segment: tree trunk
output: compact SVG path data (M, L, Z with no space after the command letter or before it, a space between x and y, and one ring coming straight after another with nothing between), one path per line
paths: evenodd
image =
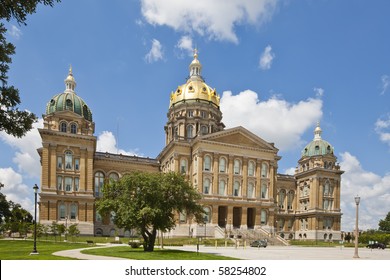
M150 232L146 230L143 232L142 233L144 240L143 244L144 252L153 252L157 233L157 231L154 227L152 231L153 232Z

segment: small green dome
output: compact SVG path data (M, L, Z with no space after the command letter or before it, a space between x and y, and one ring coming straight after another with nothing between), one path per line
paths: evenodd
M328 142L322 139L321 136L322 131L318 123L317 126L314 132L314 139L303 149L301 153L302 157L306 157L322 155L334 154L334 149L332 145Z
M62 93L56 95L47 103L46 108L46 115L62 111L71 111L83 117L87 120L92 122L92 113L88 106L81 97L78 96L74 91L76 84L75 80L72 73L72 68L70 68L68 76L65 80L66 90Z

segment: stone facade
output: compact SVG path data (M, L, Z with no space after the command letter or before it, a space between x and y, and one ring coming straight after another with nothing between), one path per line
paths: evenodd
M305 148L294 175L278 174L278 162L281 158L276 147L243 127L225 128L220 110L218 93L205 83L201 75L202 66L195 51L194 59L189 66L190 75L185 84L178 87L170 96L170 102L165 129L166 144L156 159L97 152L92 114L85 102L75 93L76 84L71 68L65 81L66 91L53 97L47 105L43 128L39 130L42 140L42 147L38 151L41 157L42 170L39 209L41 223L50 225L53 221L68 225L76 223L82 234L95 235L131 235L131 231L124 231L115 227L110 217L100 217L95 208L95 200L101 195L100 190L103 184L111 179L115 180L133 171L160 172L174 171L182 173L202 195L201 203L206 211L203 224L197 224L185 213L177 213L177 227L165 235L173 236L243 237L252 239L262 237L273 238L282 242L289 239L341 240L340 180L342 172L336 162L332 146L321 138L321 130L318 123L314 133L315 137Z

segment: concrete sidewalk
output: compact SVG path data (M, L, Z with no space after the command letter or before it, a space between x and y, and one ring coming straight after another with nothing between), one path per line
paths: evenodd
M199 252L215 254L232 257L240 259L255 260L349 260L353 259L354 252L354 248L334 247L310 247L288 246L269 246L266 248L239 247L241 248L227 247L210 247L200 246ZM111 257L82 254L80 251L88 249L101 248L103 247L90 247L86 248L55 252L54 255L68 257L85 260L126 260L123 258ZM390 250L359 248L359 260L390 260ZM197 250L196 246L170 247L165 245L164 249L170 249L196 252ZM107 245L105 246L129 246L125 245L111 244Z

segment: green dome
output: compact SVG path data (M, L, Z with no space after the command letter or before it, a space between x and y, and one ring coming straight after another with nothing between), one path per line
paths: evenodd
M88 121L92 121L92 112L82 98L77 95L73 92L66 92L55 95L47 104L46 109L46 114L50 114L55 113L61 111L65 111L69 110L83 117Z
M47 103L46 108L46 115L62 111L71 111L81 116L85 119L92 122L92 112L82 98L77 95L74 91L76 84L75 80L72 73L72 68L70 68L69 73L65 81L65 85L66 87L65 92L56 95Z
M310 142L302 151L302 157L319 156L331 154L332 156L334 153L334 149L332 145L328 142L322 139L321 136L322 131L318 123L317 126L314 132L315 135L313 141Z

